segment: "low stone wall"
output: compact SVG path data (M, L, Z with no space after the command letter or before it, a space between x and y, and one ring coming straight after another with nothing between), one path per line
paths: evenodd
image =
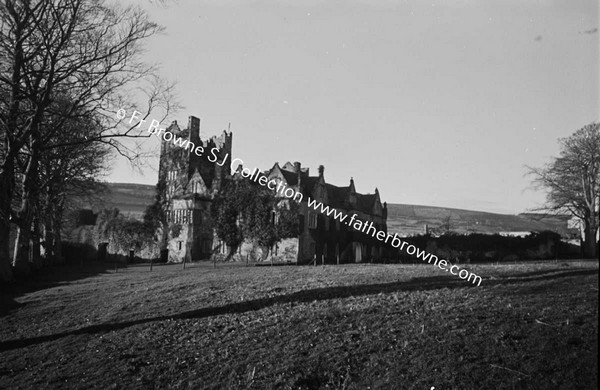
M297 259L299 238L289 238L281 241L273 248L262 247L254 242L250 241L244 241L233 256L231 261L266 262L289 263L296 263ZM213 255L213 258L218 261L222 261L226 258L226 254L222 253Z
M156 243L150 242L145 243L139 248L133 249L133 257L131 257L130 249L125 248L121 248L109 238L101 239L97 238L93 226L86 225L75 228L66 236L65 245L72 250L69 255L62 253L67 259L67 261L80 261L74 257L85 255L86 259L93 260L117 262L123 263L156 261L160 260L160 250Z

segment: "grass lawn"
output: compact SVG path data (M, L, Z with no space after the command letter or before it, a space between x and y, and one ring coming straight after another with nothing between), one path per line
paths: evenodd
M373 265L252 267L203 264L158 266L150 273L147 266L131 266L116 272L102 264L52 267L25 284L0 291L0 388L97 388L106 389L169 388L264 389L598 389L598 262L558 262L500 265L472 265L467 268L485 279L478 288L431 265Z

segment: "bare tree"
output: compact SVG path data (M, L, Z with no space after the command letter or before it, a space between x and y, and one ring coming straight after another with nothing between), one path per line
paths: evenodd
M98 128L92 128L94 121L84 118L76 118L64 123L61 132L45 143L41 158L40 181L40 200L39 217L43 222L44 246L46 259L61 259L62 222L64 213L68 204L68 199L90 196L100 190L102 186L98 181L102 174L106 171L110 149L106 144L99 142L88 142L75 145L65 145L65 140L76 141L102 131ZM33 240L33 252L39 251L39 241L41 233L39 223L32 228L32 234L37 240ZM36 266L37 257L33 256L33 265ZM64 146L56 147L57 143Z
M120 140L147 136L141 128L117 122L114 113L118 108L131 109L133 100L129 92L144 79L149 80L148 103L144 119L158 106L162 106L166 114L174 108L171 103L172 87L152 79L155 69L140 60L141 42L161 31L161 27L149 21L146 14L139 8L107 6L103 0L66 0L48 1L6 0L0 6L0 280L12 279L8 241L11 222L17 224L26 237L30 232L30 227L39 214L40 164L45 140L50 139L70 120L80 117L95 121L87 128L95 130L88 135L53 145L57 148L99 142L108 144L118 153L132 160L139 157L139 152ZM68 107L61 107L61 115L50 115L55 99L68 95ZM21 189L21 202L16 210L12 208L15 187Z
M567 212L581 220L584 228L583 255L595 259L598 255L597 238L599 224L600 186L600 123L593 123L583 127L567 138L560 139L561 151L559 156L542 168L534 168L528 167L529 173L534 176L534 185L547 191L546 203L543 209L551 213L562 213Z

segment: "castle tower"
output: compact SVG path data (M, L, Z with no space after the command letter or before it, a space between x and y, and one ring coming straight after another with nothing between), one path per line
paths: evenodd
M190 115L187 128L182 130L175 121L165 130L186 141L176 145L171 141L162 141L159 168L159 182L163 183L163 195L167 202L166 210L169 233L167 247L169 251L169 261L174 262L197 260L207 258L212 254L214 233L210 215L210 206L215 195L230 176L230 170L232 142L232 133L225 131L218 137L212 137L203 141L200 136L200 119Z

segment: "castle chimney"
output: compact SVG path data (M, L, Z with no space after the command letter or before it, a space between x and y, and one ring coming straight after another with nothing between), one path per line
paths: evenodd
M324 172L324 167L323 165L319 165L318 170L320 178L321 177L323 176Z
M189 116L188 125L188 129L192 130L193 131L199 131L200 125L200 119L194 116Z
M243 170L243 164L239 163L236 169L235 174L237 174L241 175L241 173Z
M188 120L189 140L196 145L200 144L200 119L194 116L189 116Z
M294 169L296 173L297 177L297 182L298 188L300 188L301 182L301 163L299 162L294 162Z

